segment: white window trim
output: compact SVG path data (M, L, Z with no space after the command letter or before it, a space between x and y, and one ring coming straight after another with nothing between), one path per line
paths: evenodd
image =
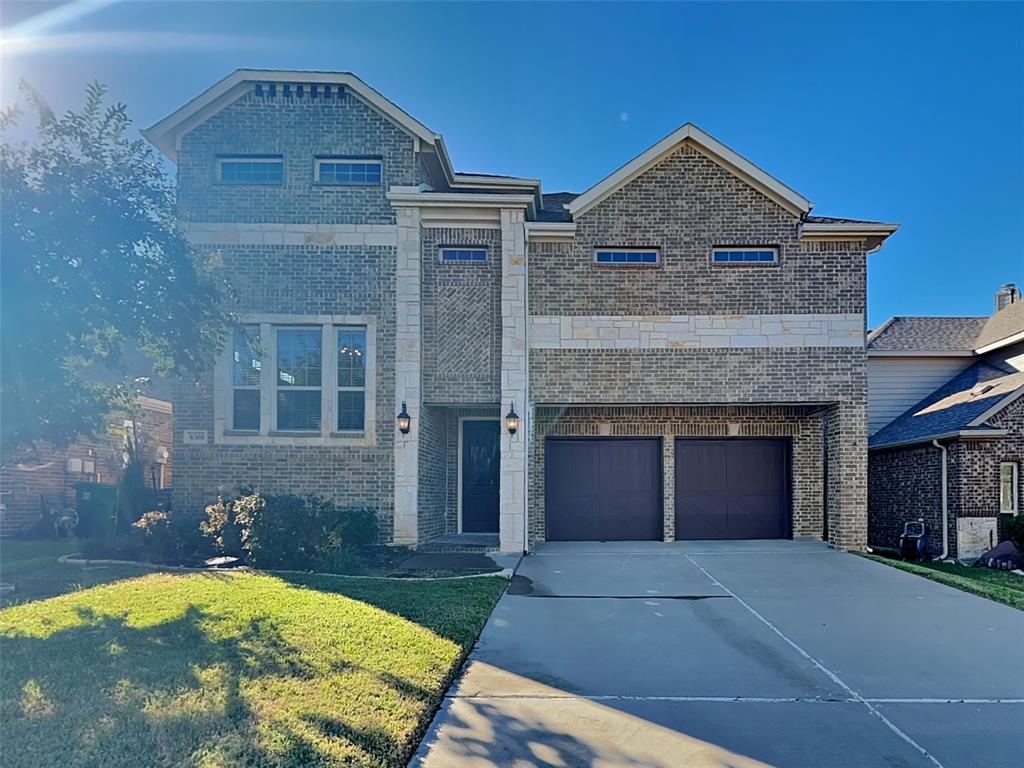
M376 357L376 318L368 315L315 315L250 314L238 316L242 325L260 325L260 344L264 362L261 377L261 413L259 433L235 431L231 429L232 407L232 345L228 343L216 363L214 373L214 444L231 445L346 446L373 447L376 443ZM322 333L321 428L319 432L276 431L276 329L283 326L295 329L319 327ZM366 360L364 398L364 429L360 432L338 432L335 427L337 416L337 361L336 332L341 327L360 327L366 330Z
M244 186L248 185L255 186L279 186L283 184L283 177L281 182L225 182L223 179L222 168L225 163L229 164L236 163L280 163L282 166L282 178L284 173L284 160L283 156L264 156L257 155L251 156L239 155L234 157L228 156L216 158L216 179L218 183Z
M384 175L383 160L379 158L367 158L336 156L319 156L314 158L314 183L325 186L351 186L380 187L384 182ZM320 180L321 168L322 163L346 163L354 165L376 165L380 167L381 180L377 182L325 182Z
M1019 464L1016 462L1000 462L998 479L1000 514L1016 515L1019 511L1019 497L1020 493L1019 480ZM1002 509L1002 474L1004 466L1012 466L1011 494L1012 508L1009 510Z
M764 245L748 245L746 246L713 246L710 251L709 256L709 262L712 266L719 267L765 267L778 266L780 263L780 248L776 246ZM747 251L770 251L774 253L774 260L769 262L755 261L717 262L714 257L716 252L745 252Z
M593 248L593 261L594 265L602 267L627 268L656 268L662 266L663 258L661 248L653 246L643 247L602 246ZM655 253L657 260L653 263L621 262L598 262L597 258L598 254L606 252L645 253Z

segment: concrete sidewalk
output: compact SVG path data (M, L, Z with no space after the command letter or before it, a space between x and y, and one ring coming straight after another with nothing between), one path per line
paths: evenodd
M411 765L433 768L464 766L876 766L1020 766L1024 724L1024 670L1018 661L1024 638L1024 613L816 543L771 541L543 545L522 563L515 581L496 607L464 672L449 693Z

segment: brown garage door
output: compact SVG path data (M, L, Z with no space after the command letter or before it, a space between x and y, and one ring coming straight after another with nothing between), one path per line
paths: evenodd
M661 540L662 536L661 444L659 439L610 439L598 438L562 439L548 438L545 448L545 494L546 538L551 541Z
M791 537L789 443L784 440L734 439L707 440L677 439L675 446L675 529L676 539L766 539Z

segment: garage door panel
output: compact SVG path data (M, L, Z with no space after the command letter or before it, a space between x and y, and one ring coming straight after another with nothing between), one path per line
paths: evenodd
M649 439L588 439L548 438L545 451L545 484L546 538L553 541L592 540L641 540L660 539L662 527L661 484L661 441Z
M682 439L676 441L676 509L676 539L732 539L789 538L791 529L789 498L789 449L786 441L758 439L698 440Z

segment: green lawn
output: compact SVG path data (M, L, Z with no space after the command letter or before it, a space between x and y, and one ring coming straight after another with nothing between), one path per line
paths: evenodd
M1010 606L1024 611L1024 577L1012 573L960 565L934 562L922 563L911 563L875 555L864 555L870 559L930 579Z
M5 768L48 766L304 766L404 766L439 700L507 582L501 578L416 582L233 573L170 574L108 569L92 572L99 579L119 580L0 610L0 732ZM61 566L73 575L53 573L55 566L46 568L51 593L83 579L81 567ZM30 573L23 569L16 577L18 587Z

